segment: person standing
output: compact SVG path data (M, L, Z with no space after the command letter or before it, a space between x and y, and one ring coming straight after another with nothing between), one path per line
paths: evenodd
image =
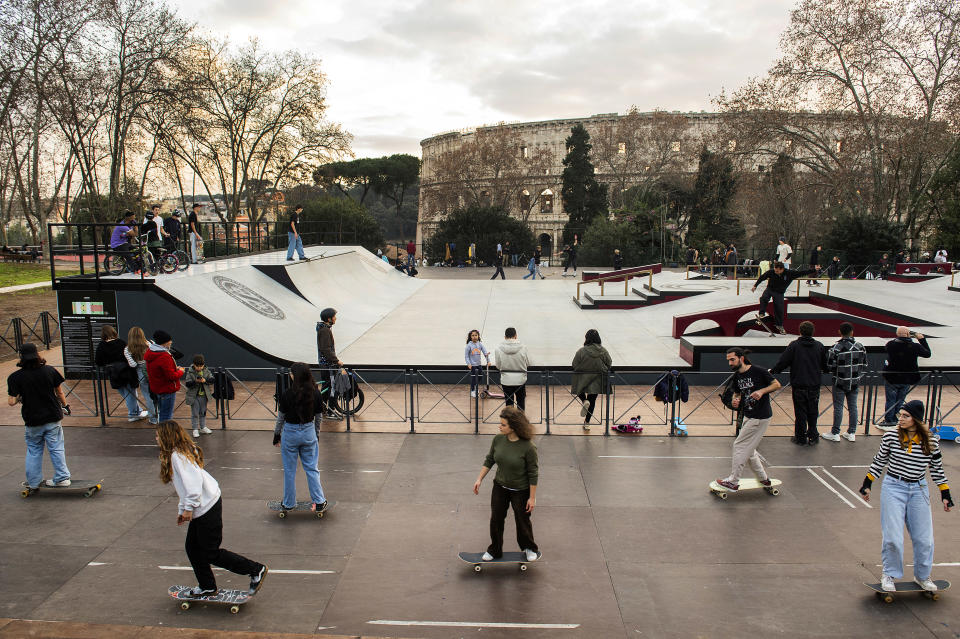
M911 388L921 380L917 358L929 358L932 354L926 339L922 333L914 333L904 326L898 326L896 330L896 338L887 342L885 346L887 357L884 363L883 376L885 384L885 406L883 422L877 428L886 429L893 429L897 422L897 414ZM913 342L914 336L918 342Z
M303 466L312 503L311 511L322 512L327 505L318 470L319 448L318 435L323 409L323 400L307 364L298 362L291 365L290 374L293 383L280 397L274 433L273 444L281 449L284 474L282 508L288 510L296 507L296 475L298 460Z
M826 350L822 343L813 338L815 327L811 321L803 321L799 327L800 337L790 343L770 372L777 375L789 367L790 371L790 380L795 418L795 434L791 441L799 445L816 445L820 437L817 427L821 378L821 374L826 371Z
M883 253L881 258L879 261L880 279L884 280L888 279L890 266L890 262L887 253Z
M321 381L320 385L323 408L323 418L332 421L341 421L341 417L333 408L333 377L338 372L343 372L344 365L337 355L335 347L335 340L331 330L337 321L337 310L329 307L322 310L320 315L321 321L316 325L317 335L318 361L320 368Z
M294 261L293 254L295 249L300 260L306 260L303 246L302 237L300 233L300 219L303 209L303 205L296 205L293 209L289 217L288 240L288 245L286 259L288 261Z
M118 391L125 402L128 412L128 422L135 422L148 417L149 413L145 410L141 411L137 396L137 388L139 384L136 369L130 367L124 353L126 346L125 342L119 338L116 330L112 325L104 324L101 329L101 340L95 351L95 365L104 368L111 387Z
M736 268L739 259L737 250L734 243L730 243L724 257L724 261L726 265L726 278L734 278L736 275Z
M175 252L179 243L182 229L181 214L179 210L174 210L171 216L163 220L164 238L164 246L168 252Z
M153 333L153 341L149 346L144 356L147 369L147 375L151 392L157 396L157 411L159 422L171 420L175 404L176 393L180 388L180 380L185 374L184 368L177 365L170 351L172 344L172 338L166 331L158 330Z
M199 214L202 209L202 205L198 203L193 203L191 212L188 217L188 228L190 244L190 257L191 263L196 264L204 261L202 248L203 246L203 239L199 219Z
M408 272L412 272L412 270L415 266L416 245L412 239L407 242L406 248L406 266Z
M515 402L518 408L524 412L526 394L525 387L529 362L529 356L526 346L519 341L516 329L509 326L504 333L505 341L498 345L495 354L495 364L500 372L500 379L505 398L505 405L512 406Z
M697 263L698 259L698 250L691 246L687 248L686 255L686 265L691 266Z
M580 414L584 418L583 429L588 431L594 412L597 396L607 391L607 377L612 365L612 359L609 353L602 345L599 333L596 329L589 329L585 335L584 344L576 353L572 363L573 374L571 384L571 392L578 397L582 405Z
M147 246L155 259L159 260L159 255L163 245L162 237L163 229L161 220L159 217L160 205L154 205L151 210L145 214L145 219L140 230L140 235L146 235Z
M535 250L532 258L534 262L535 268L535 275L539 275L540 279L544 279L544 275L542 273L540 269L541 260L542 256L542 250L540 246L537 246ZM536 277L533 278L536 279Z
M778 246L776 251L777 255L777 261L781 262L786 269L790 269L792 262L792 247L787 242L785 237L781 236L778 242Z
M613 264L614 270L621 270L623 267L623 258L619 249L614 250Z
M64 382L63 376L54 368L47 365L45 360L39 357L36 345L26 342L19 348L18 370L7 377L8 395L8 406L22 404L21 414L25 427L26 454L25 459L25 476L27 489L38 489L42 480L46 486L65 487L71 485L71 475L66 462L64 436L61 423L66 400L60 385ZM44 446L46 446L54 471L52 479L43 480L42 465Z
M494 260L495 271L493 275L490 279L492 280L496 278L499 273L501 279L505 280L505 274L503 269L504 263L505 258L503 252L498 252L495 257Z
M179 498L177 525L188 524L185 542L185 550L199 584L188 593L194 597L214 595L218 590L211 564L237 574L251 576L248 593L253 596L258 592L268 571L267 566L222 548L222 498L218 483L204 468L204 457L202 451L176 421L160 422L156 430L156 441L160 451L160 477L163 484L173 483Z
M814 276L819 276L821 268L819 262L819 258L822 247L818 244L810 253L809 260L809 266L814 272ZM820 286L820 283L814 279L806 281L809 286Z
M476 397L482 373L482 358L485 357L488 368L490 364L490 354L481 341L480 334L477 329L472 329L468 334L464 352L465 362L468 368L470 376L470 393L471 397Z
M828 277L831 279L839 279L842 271L840 260L838 256L834 256L829 264L827 269Z
M769 395L781 387L780 383L766 370L752 365L748 358L749 351L738 347L727 349L726 356L727 362L733 372L721 397L723 405L742 414L743 423L733 445L731 474L715 481L729 491L737 491L744 466L749 463L759 482L766 487L772 485L757 449L772 419L772 409Z
M506 241L504 245L504 255L509 261L512 266L515 267L518 265L518 255L515 251L511 246L510 241Z
M789 285L796 278L811 272L811 268L794 270L787 269L782 262L774 262L773 268L762 273L751 288L751 292L755 292L757 287L765 280L769 280L765 290L761 295L759 302L758 318L762 320L768 315L766 311L769 300L773 299L775 327L782 334L786 334L783 326L784 318L784 296Z
M185 393L185 402L191 409L191 418L192 434L194 438L198 438L201 434L211 434L212 430L206 427L205 419L210 389L214 379L213 373L206 367L204 355L200 354L195 354L191 367L187 369L184 378L184 385L187 389Z
M840 326L839 331L841 338L827 353L827 368L833 378L832 392L834 411L832 428L830 434L824 433L823 438L832 441L839 441L841 436L840 432L843 419L844 402L846 402L849 418L847 431L842 434L843 439L854 442L858 418L858 389L868 362L865 349L861 343L855 340L853 325L844 321Z
M926 480L927 468L939 489L944 511L949 512L954 505L944 471L938 437L932 437L924 421L924 404L917 399L904 403L898 414L897 430L883 433L880 446L871 464L859 492L869 502L872 483L886 470L881 492L882 560L881 588L890 592L896 591L895 580L903 578L904 524L909 532L913 549L915 582L924 590L936 592L937 586L931 579L934 550L932 518L929 490Z
M156 403L150 389L145 357L146 352L150 345L140 327L134 326L129 329L127 337L127 344L124 350L124 355L130 367L136 370L138 381L144 404L148 413L149 423L156 425L158 421Z
M576 276L577 266L577 260L578 240L576 236L572 244L566 247L567 259L564 268L563 274L566 275L568 268L572 267L574 276Z
M513 508L518 543L528 562L536 561L540 557L539 549L534 539L531 516L536 504L536 494L538 483L538 458L537 447L532 441L533 427L521 410L507 406L500 413L500 434L494 437L480 473L473 487L473 494L478 495L483 480L493 466L497 466L491 497L490 545L482 557L483 562L502 558L504 524L508 508Z

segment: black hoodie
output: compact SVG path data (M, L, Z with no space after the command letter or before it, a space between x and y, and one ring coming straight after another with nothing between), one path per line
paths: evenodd
M796 387L812 387L821 385L821 373L827 372L826 363L827 349L818 341L811 337L802 336L789 344L777 363L770 371L776 375L789 367L791 384Z
M784 269L783 273L778 275L772 267L757 279L754 286L759 286L759 284L765 280L769 280L767 287L773 292L784 294L791 281L803 275L812 273L816 270L812 268L790 269Z

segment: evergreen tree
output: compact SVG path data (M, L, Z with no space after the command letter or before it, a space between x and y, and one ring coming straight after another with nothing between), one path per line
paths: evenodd
M699 243L707 243L712 240L721 241L725 246L731 242L739 244L744 238L745 230L740 219L729 211L730 203L736 191L737 183L732 163L729 158L712 152L703 146L700 153L698 169L694 185L693 202L688 227ZM686 244L694 246L689 237Z
M597 217L607 213L607 186L599 184L594 176L594 168L590 160L591 147L589 134L583 126L579 124L571 129L571 134L566 140L567 154L563 160L562 187L561 193L565 215L569 216L563 232L562 240L563 244L572 244L574 234L579 234L582 241L585 230Z

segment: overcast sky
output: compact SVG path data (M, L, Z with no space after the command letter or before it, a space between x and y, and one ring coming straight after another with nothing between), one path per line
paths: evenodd
M354 135L353 151L358 157L402 153L420 155L419 140L445 131L499 122L541 120L626 111L632 104L643 110L712 110L711 98L724 89L735 89L748 77L764 73L776 57L779 34L787 26L792 0L559 0L251 0L170 0L185 18L196 21L202 29L238 42L257 35L267 47L279 50L295 48L319 57L328 79L329 117Z

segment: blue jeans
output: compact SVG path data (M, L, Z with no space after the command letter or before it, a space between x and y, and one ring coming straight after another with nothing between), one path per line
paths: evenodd
M124 400L128 411L128 418L138 418L140 414L140 407L137 398L137 392L136 387L123 386L117 390Z
M858 387L855 386L849 390L844 389L834 384L832 392L834 413L833 418L832 434L836 435L840 433L841 426L843 419L844 402L846 402L849 415L848 428L848 433L855 434L858 420Z
M906 399L908 393L912 386L911 384L894 384L887 382L885 385L885 408L883 420L886 423L897 423L898 419L898 413Z
M71 475L66 463L63 431L60 422L53 422L39 426L25 426L26 455L25 460L25 473L28 486L34 488L40 485L43 479L42 468L42 461L44 445L47 447L54 470L53 481L58 482L69 479Z
M298 233L295 238L293 231L288 231L288 240L287 259L292 259L295 248L300 259L305 259L305 257L302 240L302 236Z
M302 464L307 478L308 488L312 502L319 505L325 503L325 498L320 480L318 468L319 446L313 422L305 424L297 424L285 423L281 436L281 450L284 478L282 504L284 508L292 508L296 506L296 472L299 459Z
M137 368L140 389L145 407L148 412L149 423L158 424L157 413L157 409L150 392L145 362L139 362Z
M528 275L522 276L524 280L532 277L532 278L536 279L536 271L534 270L529 270Z
M415 265L416 259L414 254L410 254L408 253L406 262L408 271L409 273L409 270L415 267Z
M518 261L519 255L517 254L511 254L511 262L513 267L517 267L518 265Z
M904 523L909 533L912 542L914 557L914 575L918 580L929 579L932 569L934 550L934 543L929 490L925 479L917 483L905 482L885 475L882 484L881 499L882 550L883 573L896 580L903 578L903 561Z
M158 404L157 408L158 414L158 418L160 422L172 420L175 405L176 393L162 393L158 395Z

